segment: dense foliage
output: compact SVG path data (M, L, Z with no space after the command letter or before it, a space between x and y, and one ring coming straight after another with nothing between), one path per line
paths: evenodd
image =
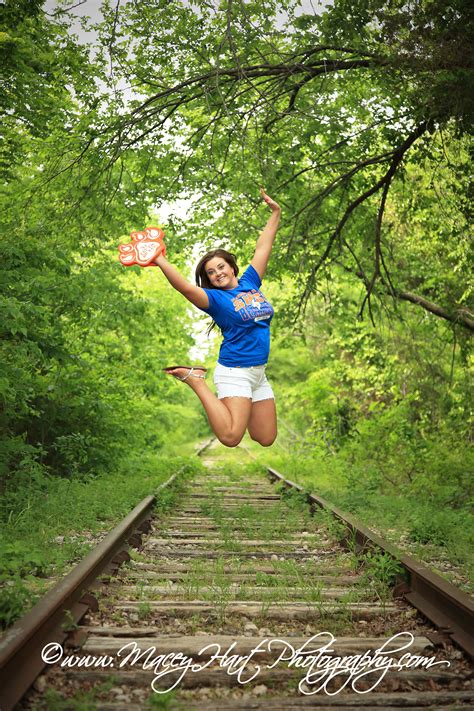
M87 130L87 111L101 73L100 64L90 64L87 49L81 48L63 25L47 20L37 3L8 3L0 8L4 25L3 46L11 76L7 78L6 107L9 119L3 126L5 154L5 180L1 197L1 291L2 325L1 357L0 471L4 517L25 504L25 495L34 496L47 485L46 475L73 477L114 469L130 451L134 456L144 448L158 451L169 437L177 441L186 428L197 433L205 422L199 413L185 404L191 401L160 373L163 366L186 354L192 342L186 305L151 269L146 273L136 268L125 272L116 259L116 243L132 229L144 227L151 205L144 195L147 189L132 160L116 170L118 183L110 193L114 174L100 175L100 166L89 155L81 164L81 177L68 171L51 181L45 167L54 162L56 171L65 162L55 149L67 145L71 156L77 147L70 128ZM167 403L172 391L176 409L173 413Z

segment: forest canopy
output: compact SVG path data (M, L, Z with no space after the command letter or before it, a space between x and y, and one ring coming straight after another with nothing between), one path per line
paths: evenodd
M262 182L277 195L284 208L284 228L278 257L273 266L275 276L297 270L301 278L294 301L300 314L326 271L347 270L365 285L359 313L371 312L374 298L393 308L400 299L472 331L474 320L468 304L472 291L469 269L469 152L473 113L472 18L462 2L350 2L340 0L311 12L303 11L299 2L144 2L107 2L102 5L104 20L94 28L98 38L92 55L84 46L78 54L64 28L68 15L67 9L45 16L38 4L29 6L27 17L10 12L11 24L27 22L48 28L40 43L44 45L51 33L70 55L61 55L62 88L52 82L53 52L42 54L36 69L22 76L26 90L33 86L38 105L19 105L25 125L35 134L58 122L54 108L61 102L62 126L69 128L42 169L48 180L60 176L88 192L93 184L111 199L135 183L136 197L155 205L186 195L198 195L194 230L181 231L179 249L188 248L197 240L212 243L219 234L248 251L248 237L257 227L257 188Z

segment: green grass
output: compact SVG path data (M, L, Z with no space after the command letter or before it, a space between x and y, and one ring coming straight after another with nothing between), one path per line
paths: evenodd
M35 603L56 577L60 577L74 564L81 560L98 541L98 534L109 531L146 496L153 493L175 472L182 469L182 480L203 466L197 458L170 457L166 458L143 454L139 459L125 459L119 472L85 479L67 479L51 478L32 482L29 490L23 492L22 500L26 502L21 508L12 506L5 514L0 530L0 625L5 629ZM157 508L165 512L173 503L179 483L171 489L159 492Z
M65 697L59 692L53 689L46 689L42 699L34 701L32 707L33 711L94 711L100 707L99 697L107 693L116 686L116 679L112 676L99 683L90 691L78 691L71 697Z
M452 507L437 496L428 483L422 492L408 484L398 488L365 477L362 464L353 463L352 472L341 456L296 458L282 455L279 448L260 452L252 443L248 446L258 458L263 474L265 465L273 467L282 475L321 496L334 505L353 515L367 526L395 544L408 554L418 558L444 577L469 592L474 590L474 574L472 554L474 539L474 517L468 508L468 503L463 507Z

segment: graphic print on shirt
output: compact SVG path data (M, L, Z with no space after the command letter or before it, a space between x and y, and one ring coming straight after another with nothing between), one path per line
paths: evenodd
M253 320L256 322L270 319L274 312L273 308L260 291L253 289L249 291L241 292L232 300L235 312L238 312L244 321Z

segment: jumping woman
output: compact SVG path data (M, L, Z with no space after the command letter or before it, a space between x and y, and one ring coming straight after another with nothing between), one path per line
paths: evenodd
M197 366L176 366L163 369L169 374L190 386L202 402L212 428L220 442L229 447L237 447L247 429L251 438L264 446L270 446L276 438L277 428L274 394L265 374L265 366L268 360L270 343L270 324L274 310L259 289L266 270L280 219L281 209L261 188L261 196L270 208L272 213L258 238L252 261L238 280L239 270L233 254L223 249L215 249L202 257L196 269L196 286L190 283L160 254L154 261L160 268L172 286L193 304L210 316L222 331L223 338L214 375L217 397L210 389L205 381L206 368Z

